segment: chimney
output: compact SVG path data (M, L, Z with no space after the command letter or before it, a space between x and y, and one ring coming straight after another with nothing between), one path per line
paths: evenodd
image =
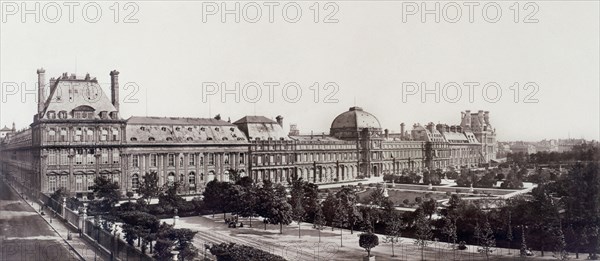
M436 129L441 133L442 132L444 132L444 125L443 125L439 123L436 125Z
M38 78L38 114L42 113L42 112L44 108L45 98L45 91L44 87L45 81L45 69L41 68L37 70Z
M14 122L12 124L12 132L16 132L16 126Z
M118 112L119 110L119 87L118 78L119 72L115 70L114 70L110 72L111 80L111 99L112 103Z
M283 117L280 115L279 114L276 118L277 123L283 128Z
M430 130L428 131L433 132L434 126L435 125L431 122L426 126L427 130Z
M400 124L401 138L404 138L405 128L405 123L402 123Z
M385 136L386 137L384 138L389 139L389 130L387 129L384 130Z

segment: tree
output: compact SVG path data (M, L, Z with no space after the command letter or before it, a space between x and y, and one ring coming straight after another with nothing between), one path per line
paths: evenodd
M95 210L102 213L107 213L111 211L116 203L120 200L119 186L117 182L114 182L104 177L101 176L94 179L94 184L90 187L94 193L96 199L101 199L98 201L94 201L92 204Z
M146 250L145 249L146 244L151 243L158 232L160 227L160 220L155 216L144 212L138 211L126 211L118 214L119 219L123 222L123 232L125 233L125 237L128 244L133 245L133 241L138 238L143 240L142 250Z
M414 226L416 231L415 236L415 244L420 247L421 251L421 259L424 260L424 248L431 243L428 241L432 239L433 233L432 233L429 221L425 215L422 211L416 211L417 215L414 222Z
M197 257L198 253L197 249L191 243L194 237L197 232L192 231L188 229L174 229L173 226L163 223L160 227L157 237L157 241L154 247L155 251L153 256L159 260L171 260L171 251L174 250L179 251L179 258L183 260L193 260Z
M226 185L222 182L215 180L213 180L208 182L203 193L204 201L206 208L211 210L213 214L213 219L215 211L222 211L225 219L225 210L227 202L226 203L223 195L228 185Z
M512 214L509 209L508 215L507 228L507 232L506 239L508 240L509 244L509 253L510 255L512 240L513 242L513 236L512 219Z
M431 221L432 215L436 213L437 205L437 201L436 203L435 199L432 198L422 203L421 208L423 209L423 213L426 215L428 215Z
M335 207L335 214L334 219L335 223L337 223L340 229L340 247L343 247L343 229L344 225L348 222L348 213L347 209L343 203L341 199L338 198Z
M259 194L261 205L259 214L265 218L265 222L271 224L280 224L280 234L282 234L282 226L290 224L292 221L292 207L286 200L285 188L279 184L273 185L273 183L267 180L265 180Z
M379 245L379 240L378 236L372 233L361 233L359 239L359 246L363 248L367 251L367 256L371 258L371 249Z
M338 202L337 198L331 193L328 193L328 194L324 201L323 200L322 210L325 222L326 221L332 228L332 232L334 228L334 223L336 210Z
M242 196L238 200L240 204L239 213L242 217L249 217L249 226L252 227L252 218L257 216L257 211L259 203L258 196L257 187L252 183L242 183ZM247 177L242 177L242 181Z
M386 227L385 231L386 233L385 242L387 243L391 243L392 247L392 257L395 257L394 246L394 244L399 242L400 240L403 224L402 225L402 220L399 214L395 214L389 218L386 223Z
M304 196L304 186L302 180L293 180L292 185L290 203L292 207L292 219L296 221L298 225L298 233L299 239L301 236L301 223L303 220L306 212L305 212L303 204Z
M484 222L484 227L480 237L481 239L481 245L482 247L479 252L483 252L486 256L486 259L489 260L489 254L491 254L492 250L492 248L496 246L496 243L494 233L488 220L486 220L485 224Z
M315 212L314 219L313 223L316 230L317 228L318 232L319 238L319 244L321 241L321 231L326 222L324 218L323 212L321 206L319 205L318 204Z
M158 204L164 209L168 212L172 212L174 209L178 209L184 200L177 192L181 184L179 182L175 182L171 185L166 185L158 197L159 202Z
M353 234L353 228L356 223L360 221L361 217L360 213L357 206L357 197L355 193L351 188L347 187L343 187L336 195L338 202L341 206L346 212L346 221L350 224L351 234Z
M158 175L156 171L150 171L145 174L142 178L142 180L139 185L138 192L141 196L142 199L144 199L146 204L149 204L151 199L159 196L163 189L158 185L159 179Z
M454 256L454 261L456 258L456 242L458 238L457 233L456 219L454 219L451 217L445 217L444 220L444 226L442 230L442 233L446 235L449 243L452 243L453 254Z

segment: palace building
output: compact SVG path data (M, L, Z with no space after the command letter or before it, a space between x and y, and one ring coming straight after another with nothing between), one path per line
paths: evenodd
M28 129L19 130L3 128L0 143L0 172L36 193L51 193L62 187L74 196L84 197L91 192L90 187L96 177L103 176L117 182L123 192L136 192L144 174L154 172L158 174L160 186L180 182L182 194L199 194L210 180L229 181L231 172L250 177L256 182L267 180L285 184L293 178L300 178L318 184L344 182L391 174L400 175L408 171L420 172L426 170L481 166L494 160L497 151L496 134L489 121L489 112L462 113L460 126L428 123L425 127L415 123L409 133L402 122L399 134L382 128L377 118L359 107L353 107L339 115L333 120L328 134L301 134L294 123L289 133L283 131L283 116L277 116L275 121L263 116L246 116L234 122L221 120L219 116L213 118L139 117L121 118L119 102L119 71L110 71L111 91L110 98L102 91L95 77L63 74L46 82L45 69L38 69L38 111Z

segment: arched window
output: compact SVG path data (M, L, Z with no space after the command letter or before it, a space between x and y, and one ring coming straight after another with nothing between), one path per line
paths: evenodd
M140 182L139 181L139 175L136 173L137 174L133 174L132 177L131 182L132 180L132 188L135 192L136 191L139 189Z
M172 172L171 171L168 175L167 180L167 185L169 186L173 186L175 181L175 174Z
M48 192L52 192L56 191L57 187L57 177L53 175L52 176L48 176Z
M195 185L196 181L195 171L194 173L193 171L189 173L188 182L191 185Z

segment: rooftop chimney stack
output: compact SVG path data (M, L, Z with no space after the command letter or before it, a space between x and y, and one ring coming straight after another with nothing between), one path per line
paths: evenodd
M119 72L115 70L114 70L110 72L111 80L111 99L112 103L118 112L119 110L119 85L118 78Z
M389 139L389 130L387 129L384 130L385 136L386 137L384 138Z
M400 134L401 140L404 139L405 125L406 124L402 122L400 125Z
M283 128L283 117L280 115L279 114L276 118L277 123Z
M14 121L12 124L12 132L16 132L16 126Z
M37 70L38 78L38 114L42 113L43 109L44 109L45 97L45 92L44 88L45 80L45 69L41 68Z

